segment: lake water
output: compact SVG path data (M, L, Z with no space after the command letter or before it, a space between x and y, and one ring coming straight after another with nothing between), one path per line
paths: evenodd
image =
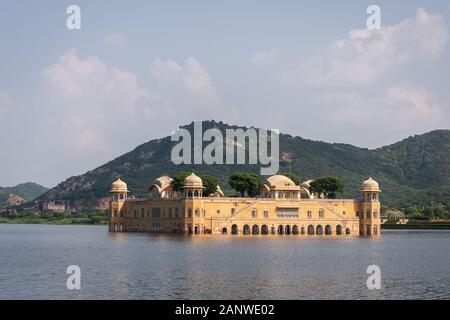
M0 299L21 299L417 299L450 299L450 231L385 231L380 241L363 238L318 239L293 236L194 236L108 233L106 226L0 225ZM382 288L378 290L368 290L366 286L368 265L377 265L381 268ZM78 265L81 269L81 290L67 290L66 285L67 276L66 270L69 265Z

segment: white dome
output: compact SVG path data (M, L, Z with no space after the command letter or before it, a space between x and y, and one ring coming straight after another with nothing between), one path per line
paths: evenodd
M372 179L372 177L368 177L370 178L366 180L362 183L361 191L370 191L379 192L380 190L378 182Z
M280 187L283 186L295 186L295 184L291 179L286 176L282 175L274 175L267 178L265 185L266 184L269 188L273 187L278 186Z
M128 185L119 178L114 182L112 183L111 192L128 192L127 186Z
M193 188L203 188L203 186L202 179L199 177L194 173L190 174L192 175L187 176L184 180L184 187Z

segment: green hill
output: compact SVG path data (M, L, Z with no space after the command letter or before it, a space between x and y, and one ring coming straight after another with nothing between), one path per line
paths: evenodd
M291 136L287 134L280 134L280 172L293 172L304 180L329 175L339 176L345 184L345 191L342 197L356 197L362 181L370 176L379 181L383 190L382 197L384 203L394 206L426 205L434 202L450 204L450 130L440 130L408 138L397 143L373 150L361 148L346 144L319 142ZM154 179L163 174L172 175L179 171L195 170L197 174L208 174L216 176L226 194L233 194L226 182L227 176L236 171L250 171L258 174L260 165L174 165L170 159L171 150L175 143L171 142L169 136L144 143L133 150L97 168L82 175L69 178L40 197L48 199L69 199L73 206L82 208L105 207L109 198L109 189L112 181L119 176L128 183L132 195L145 196L148 188ZM203 131L214 126L224 132L226 128L237 128L237 127L214 121L203 121ZM193 124L183 126L192 132Z
M13 187L0 187L0 208L8 207L9 206L19 204L26 201L31 201L49 190L49 189L38 184L31 182L19 184Z

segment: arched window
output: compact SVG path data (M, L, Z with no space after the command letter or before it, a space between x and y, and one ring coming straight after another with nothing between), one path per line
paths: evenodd
M294 225L292 229L292 233L295 235L298 235L299 231L298 226L296 225Z
M323 229L322 225L318 225L316 228L316 234L319 235L323 235Z
M250 234L250 229L249 225L244 225L243 230L243 234L246 235Z
M232 229L231 233L234 235L237 235L238 233L238 226L235 224L232 225Z
M252 234L257 235L259 234L259 226L255 224L255 225L252 226Z
M266 225L262 225L261 230L261 234L266 235L268 234L268 226Z
M337 225L336 228L336 235L342 235L342 226L341 225Z
M309 225L308 228L308 235L314 235L315 233L315 229L313 225Z
M286 227L285 225L285 233L286 235L290 235L291 233L291 228L288 224Z
M350 228L346 228L346 235L350 235L351 233Z
M330 225L326 225L325 230L325 234L327 235L331 235L332 233L332 229Z

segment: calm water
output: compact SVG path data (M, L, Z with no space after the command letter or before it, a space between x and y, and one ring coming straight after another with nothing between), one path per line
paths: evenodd
M440 231L385 231L382 240L372 240L363 238L349 239L308 239L291 236L260 237L256 236L196 236L133 234L109 234L105 226L0 225L0 298L25 299L271 299L419 299L450 298L450 232ZM366 286L366 267L372 264L380 266L382 274L382 290L368 290ZM73 264L81 266L81 290L66 290L67 267Z

